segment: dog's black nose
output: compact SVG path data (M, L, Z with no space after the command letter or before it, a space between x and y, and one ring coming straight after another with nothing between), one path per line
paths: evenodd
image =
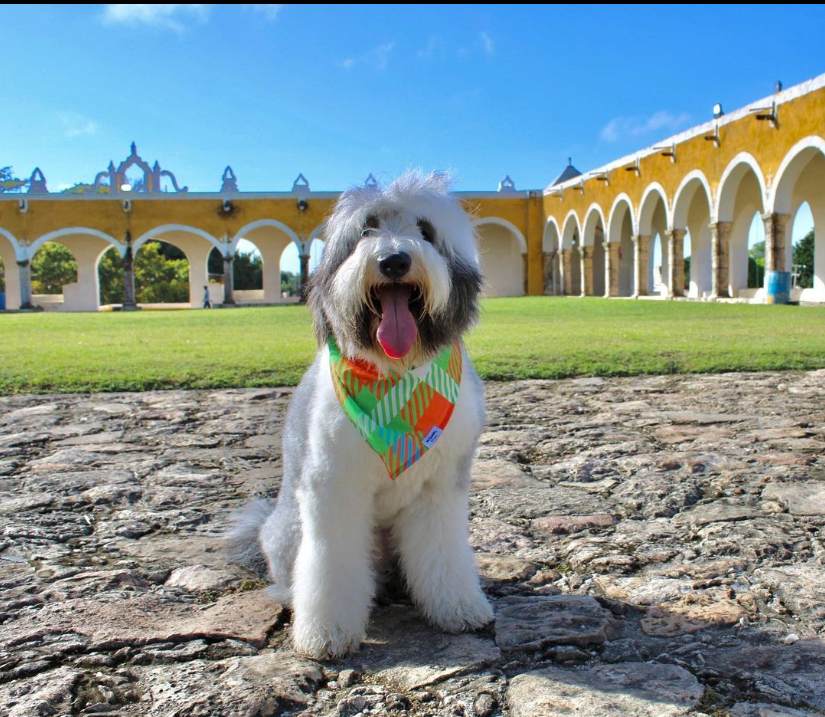
M382 274L388 278L394 280L398 280L407 274L410 268L411 262L410 256L404 252L399 252L386 257L379 261L379 268Z

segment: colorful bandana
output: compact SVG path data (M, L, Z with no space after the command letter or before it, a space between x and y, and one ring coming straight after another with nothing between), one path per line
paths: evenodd
M361 435L382 460L392 480L421 458L436 442L446 427L453 412L460 387L462 368L461 344L457 341L435 357L423 381L409 371L401 376L379 376L374 366L368 363L344 358L334 339L330 338L329 342L331 374L337 397L347 415Z

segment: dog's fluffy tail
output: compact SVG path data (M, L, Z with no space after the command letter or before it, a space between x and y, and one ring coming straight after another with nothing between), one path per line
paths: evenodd
M257 499L249 504L232 518L232 526L225 536L225 550L230 561L244 566L264 577L267 572L267 563L260 544L259 535L262 525L273 511L273 506L265 500Z

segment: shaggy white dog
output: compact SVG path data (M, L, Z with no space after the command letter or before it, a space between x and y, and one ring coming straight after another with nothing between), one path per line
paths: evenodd
M451 632L481 627L494 617L480 586L474 556L468 542L468 494L472 459L484 419L483 388L459 338L477 319L477 298L482 282L474 230L444 175L408 172L384 189L363 187L343 192L326 224L324 257L311 282L309 298L319 345L318 355L293 395L284 432L284 478L275 509L261 500L242 513L228 537L231 557L239 562L269 572L274 597L293 610L293 641L298 651L319 658L338 657L357 648L364 635L376 586L376 553L389 551L399 564L414 603L432 624Z

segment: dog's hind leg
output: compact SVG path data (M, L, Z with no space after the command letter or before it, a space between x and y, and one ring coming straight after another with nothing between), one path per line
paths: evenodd
M292 606L292 573L301 539L301 528L297 502L293 483L285 477L284 483L275 509L261 526L259 539L269 570L269 576L272 581L270 592L279 603L286 606Z

